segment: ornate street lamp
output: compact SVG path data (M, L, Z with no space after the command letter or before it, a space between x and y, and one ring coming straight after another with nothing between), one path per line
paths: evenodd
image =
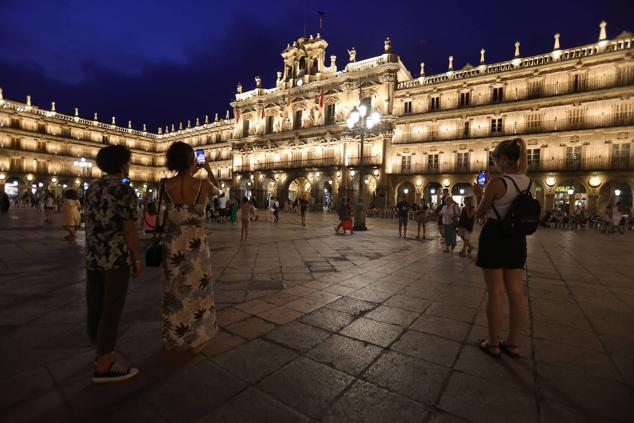
M356 128L360 130L359 177L359 191L358 202L355 214L354 230L359 231L363 231L367 230L365 223L366 212L363 197L364 185L364 145L365 131L371 129L380 122L381 115L376 111L369 110L365 104L360 104L352 110L347 120L347 127L352 130Z

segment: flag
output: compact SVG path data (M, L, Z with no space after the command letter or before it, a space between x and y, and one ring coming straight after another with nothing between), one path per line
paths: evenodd
M322 29L323 29L324 23L324 12L322 11L318 11L319 17L319 28Z
M319 104L320 108L323 108L324 106L324 95L323 88L321 88L319 98Z

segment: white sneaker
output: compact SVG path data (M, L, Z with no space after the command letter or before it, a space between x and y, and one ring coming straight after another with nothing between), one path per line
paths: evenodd
M128 380L133 378L139 373L138 369L133 367L129 368L123 367L113 363L107 372L98 372L96 370L93 374L92 381L95 383L105 383L118 382Z

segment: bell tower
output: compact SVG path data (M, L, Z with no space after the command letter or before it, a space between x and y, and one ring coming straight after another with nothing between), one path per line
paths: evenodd
M331 66L327 67L325 65L326 49L328 44L319 33L315 36L311 35L308 37L301 37L286 48L281 54L284 60L284 71L279 76L277 83L277 87L289 88L311 82L324 79L327 74L334 73L332 69L336 67L333 60L334 56L331 57Z

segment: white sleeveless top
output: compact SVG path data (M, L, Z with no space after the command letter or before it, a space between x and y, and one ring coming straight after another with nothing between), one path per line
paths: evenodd
M506 184L506 191L503 197L498 200L494 200L493 204L502 219L504 218L510 209L514 200L519 194L513 183L506 178L502 178ZM511 178L522 191L527 189L531 180L526 174L504 174L504 176ZM496 219L498 218L496 214L491 207L485 216ZM535 183L533 183L530 191L535 199Z

